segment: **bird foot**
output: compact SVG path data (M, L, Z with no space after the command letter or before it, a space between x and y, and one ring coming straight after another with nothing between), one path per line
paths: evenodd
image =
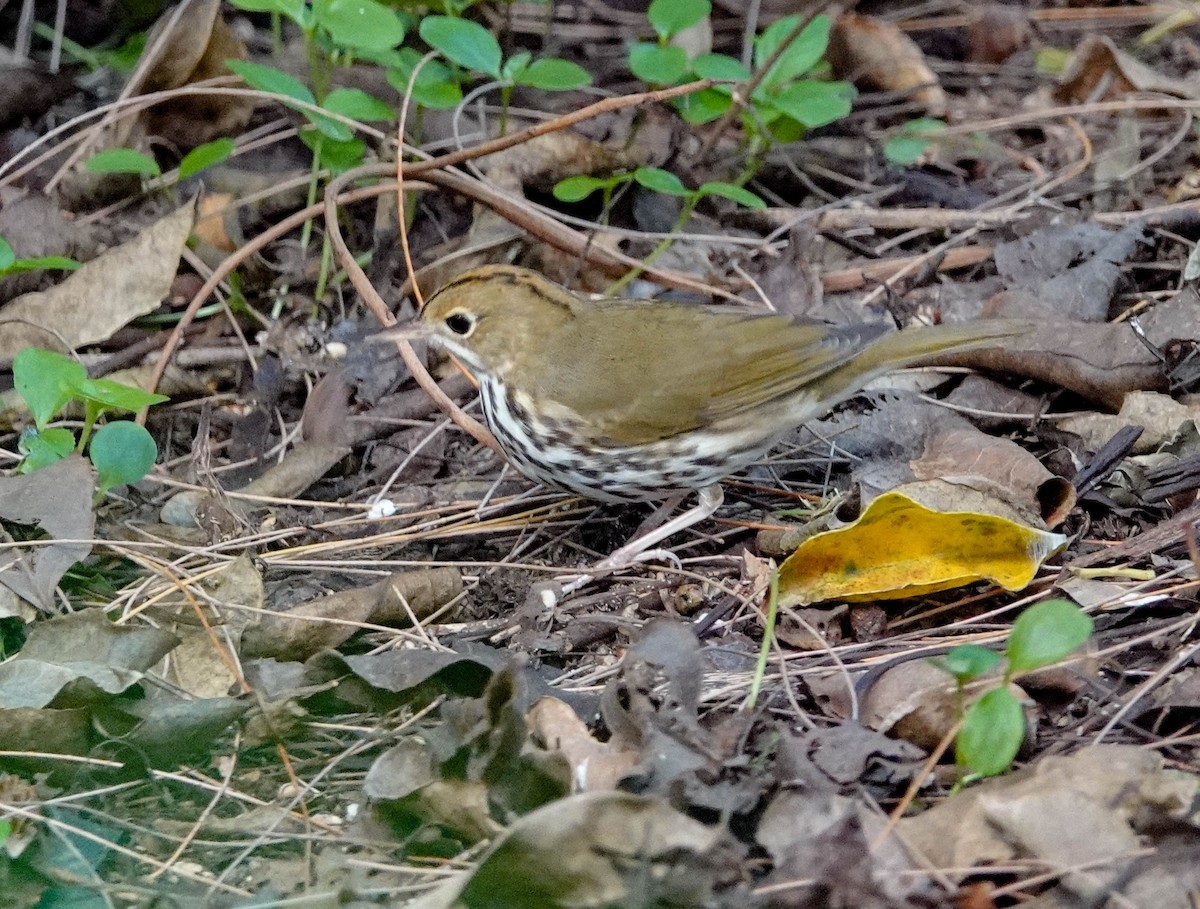
M582 588L600 575L623 569L644 561L668 561L676 567L682 567L679 558L670 551L654 547L667 538L711 516L723 503L723 494L719 486L713 485L699 490L697 505L645 534L640 534L615 552L595 565L591 573L557 579L561 584L564 594L572 593Z

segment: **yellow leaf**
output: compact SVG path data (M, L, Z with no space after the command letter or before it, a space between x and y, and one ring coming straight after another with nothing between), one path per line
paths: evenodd
M988 580L1010 590L1020 590L1031 581L1043 560L1066 545L1066 536L1029 527L1005 518L983 513L935 511L894 490L875 499L857 521L843 528L815 535L804 542L780 567L780 601L785 605L805 604L834 599L853 601L912 597Z

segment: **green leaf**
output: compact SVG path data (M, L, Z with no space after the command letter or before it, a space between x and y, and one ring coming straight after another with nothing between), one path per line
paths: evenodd
M334 174L340 174L362 163L366 146L362 140L355 138L344 141L331 139L313 130L303 130L300 135L300 140L311 149L314 155L319 157L320 165L327 168Z
M633 179L639 184L649 189L666 194L678 196L689 196L691 192L676 175L660 168L648 167L638 167L633 174Z
M78 394L79 389L87 380L85 368L74 360L56 352L34 348L27 348L16 355L13 364L14 387L29 407L37 429L44 429L51 418Z
M185 179L206 168L224 161L229 158L235 147L234 141L229 138L220 138L201 145L188 152L179 163L179 176L181 180Z
M552 190L554 197L560 201L572 203L581 201L596 191L614 185L612 180L601 179L586 175L579 175L566 178L555 184Z
M822 58L827 48L831 29L831 19L825 15L817 15L795 38L768 72L762 81L762 85L768 89L781 86L812 69ZM756 68L762 67L787 35L801 21L799 16L790 16L776 21L766 28L756 41L754 55Z
M659 37L664 40L700 22L711 14L711 0L653 0L648 7L647 16Z
M136 412L145 407L170 400L167 396L147 392L141 389L108 379L85 379L77 384L75 391L77 397L106 409L111 409Z
M317 0L313 7L315 22L325 29L336 44L350 48L361 48L369 50L387 50L398 46L404 41L405 29L404 24L394 11L375 0Z
M679 82L687 74L688 64L687 54L682 48L645 43L632 45L629 52L629 67L633 74L647 83L658 84L673 84Z
M1027 672L1063 659L1086 641L1092 632L1093 620L1073 603L1062 599L1052 599L1034 605L1025 610L1014 623L1007 645L1007 654L1011 673Z
M845 82L822 82L806 79L794 83L772 97L770 103L785 114L808 128L823 126L843 118L850 113L855 92L853 86Z
M226 66L254 89L315 105L316 100L311 90L296 78L273 67L248 61L230 59L226 61Z
M92 173L125 173L154 177L161 175L161 170L154 158L133 149L119 148L99 152L85 162L85 168Z
M290 75L272 67L246 61L227 60L226 65L253 88L278 96L286 103L288 99L308 104L315 104L315 97L305 85ZM353 132L345 125L306 108L297 108L317 129L330 138L339 141L347 141L353 138Z
M1024 712L1020 703L1006 688L996 688L987 692L968 709L956 741L956 762L975 773L986 776L1002 773L1010 767L1019 750L1025 734Z
M520 76L530 65L533 55L528 51L523 50L514 54L505 61L501 69L502 79L517 84Z
M328 94L322 106L327 110L353 119L367 122L392 120L397 113L387 104L362 90L354 88L338 88Z
M304 0L230 0L233 6L240 9L253 12L267 12L278 13L301 25L306 23L307 18Z
M966 682L983 676L997 665L1002 657L994 650L977 645L967 644L954 647L941 658L931 658L929 662L956 678L960 682Z
M733 101L729 93L714 88L701 90L673 100L673 106L687 122L696 125L701 125L717 119L732 107Z
M76 442L75 434L70 430L63 428L51 428L20 435L19 448L26 455L20 466L20 472L26 473L46 467L63 459L73 452Z
M731 200L751 209L762 209L766 207L765 201L752 192L736 185L718 181L703 183L697 190L697 194L701 196L710 195L717 195Z
M447 109L455 107L463 99L462 91L450 67L438 60L427 60L418 72L412 95L416 102L430 108ZM423 56L413 48L402 48L395 63L387 71L388 82L402 95L408 90L408 83L417 64Z
M739 60L724 54L713 53L697 56L692 62L692 69L697 77L722 80L743 81L750 79L752 74Z
M157 456L156 444L146 429L130 421L119 421L105 424L94 434L88 447L88 454L98 473L100 489L105 490L118 485L135 483L144 478L153 466Z
M450 60L467 69L484 73L497 79L501 78L500 68L502 55L500 47L494 36L484 27L472 21L448 16L427 16L420 22L419 33L422 39L433 48L440 51Z
M73 270L79 268L81 264L72 258L57 256L51 256L27 258L17 258L11 246L4 238L0 236L0 277L33 270L43 269Z
M898 134L890 138L884 145L883 152L886 158L893 163L901 165L909 165L918 161L936 141L936 135L946 129L946 124L940 120L929 118L918 118L903 124Z
M577 89L591 84L592 79L588 71L572 62L558 58L542 58L534 61L514 77L516 84L553 91Z

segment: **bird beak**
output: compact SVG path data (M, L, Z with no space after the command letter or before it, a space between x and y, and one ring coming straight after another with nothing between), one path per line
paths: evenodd
M372 343L395 341L416 341L428 339L432 333L427 323L416 321L412 321L386 328L368 337L368 341Z

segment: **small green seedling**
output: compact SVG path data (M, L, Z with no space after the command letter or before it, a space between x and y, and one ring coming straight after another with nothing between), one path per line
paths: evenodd
M80 268L80 262L67 257L57 256L18 258L13 249L6 239L0 236L0 278L23 272L41 269L72 270Z
M234 151L235 145L234 141L227 137L222 137L193 148L181 160L178 166L178 176L181 181L207 168L220 163L228 159Z
M701 200L708 196L721 196L752 209L765 208L765 202L758 196L742 187L719 181L707 182L695 189L688 189L674 173L655 167L640 167L633 171L623 172L604 178L582 175L567 178L554 185L552 192L558 200L571 203L580 201L597 191L603 192L604 211L608 211L616 188L626 183L633 182L659 193L680 197L682 204L673 229L643 260L645 265L650 265L669 248L674 239L673 234L684 226ZM635 278L641 271L634 269L607 289L614 294Z
M1052 599L1030 606L1015 621L1004 650L1005 668L997 683L963 711L968 683L982 678L1000 663L1003 655L976 645L963 645L929 661L955 678L963 720L956 742L957 764L972 774L983 776L1000 774L1010 768L1025 737L1025 718L1021 703L1008 689L1014 677L1062 660L1087 640L1093 629L1092 619L1074 604L1062 599Z
M309 127L301 131L300 138L312 151L320 166L328 167L337 174L361 163L366 146L343 121L325 115L322 111L361 121L388 121L394 117L394 109L360 89L343 88L330 91L319 104L313 92L296 78L273 67L247 61L229 60L225 64L252 87L277 96L281 102L299 110L309 122Z
M161 168L153 157L137 150L126 148L116 148L100 152L85 161L85 169L95 173L119 173L132 174L147 178L156 178L162 175ZM227 159L234 150L234 140L227 138L220 138L192 149L180 160L178 178L182 180Z
M552 91L572 90L591 84L591 75L575 63L557 57L535 58L527 51L519 51L505 60L499 42L485 27L473 21L452 16L431 15L423 18L419 27L420 38L454 64L470 72L483 74L499 84L502 112L507 112L514 87L522 86ZM436 71L443 82L439 93L448 99L458 94L461 99L461 89L455 90L444 83L459 81L451 70L443 67ZM431 83L426 79L418 100L429 95ZM402 65L395 74L398 78L406 68ZM393 79L393 83L403 90L400 83Z
M604 205L607 209L617 188L632 181L651 190L684 198L684 210L680 218L681 225L704 197L714 195L727 198L749 208L760 209L765 207L765 202L755 194L741 187L728 183L717 181L706 182L694 190L688 189L677 176L670 172L656 167L640 167L633 171L625 171L603 178L586 175L573 176L560 181L552 189L554 196L561 201L572 203L581 201L597 191L602 192Z
M832 23L827 15L817 15L795 36L767 69L748 99L743 97L742 121L753 155L776 141L796 141L809 129L834 122L847 116L857 92L849 83L808 77L819 69L828 46ZM685 51L669 43L676 35L709 15L709 0L654 0L646 12L659 40L654 44L644 43L632 45L629 57L630 71L650 84L673 85L704 77L734 83L747 83L753 75L740 61L725 54L708 53L689 60ZM674 100L674 105L687 122L702 124L717 119L733 107L736 85L721 85ZM753 59L756 69L763 69L802 20L797 16L788 16L773 23L754 39Z
M153 157L137 150L128 148L115 148L99 152L88 159L84 164L86 170L95 173L120 174L132 174L148 178L161 176L161 169Z
M338 174L362 163L366 146L342 120L322 115L315 107L339 116L368 122L393 120L395 112L389 105L359 89L329 89L335 63L363 56L369 59L392 54L408 33L405 17L377 0L315 0L310 4L302 0L232 0L234 6L246 11L268 12L294 22L303 33L308 54L311 88L275 67L239 60L226 60L226 65L254 88L279 96L281 102L299 110L309 122L309 128L301 131L300 138L313 152L315 169L326 167Z
M911 165L920 160L930 148L938 143L940 136L946 129L945 121L929 118L918 118L904 123L895 134L886 141L883 152L888 161L900 165Z
M74 452L87 453L98 473L99 485L98 497L114 486L137 482L149 472L157 456L156 444L145 428L128 421L108 422L96 428L97 421L109 411L135 412L169 398L107 379L89 379L79 363L57 352L28 348L17 355L13 363L14 386L28 406L34 419L34 427L21 435L20 448L25 457L20 466L21 472L30 472L56 462ZM70 429L48 426L53 416L74 400L83 404L84 424L78 436Z

